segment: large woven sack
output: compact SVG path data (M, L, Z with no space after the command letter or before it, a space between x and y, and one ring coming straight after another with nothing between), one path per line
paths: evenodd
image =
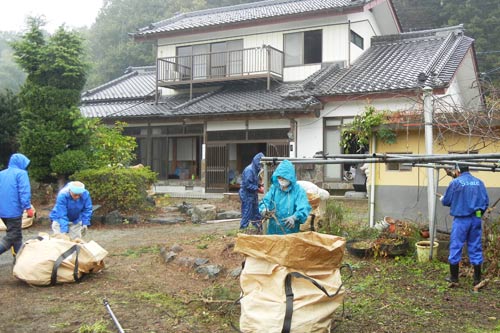
M240 327L241 332L330 332L334 312L342 302L344 294L340 273L340 269L345 247L345 239L341 237L310 232L282 235L269 235L263 236L238 234L234 251L247 255L240 279L240 284L242 289Z
M84 274L101 271L104 267L104 259L108 252L93 241L86 243L82 241L73 241L66 238L49 237L48 235L42 235L37 238L26 241L21 248L16 257L16 261L13 270L13 275L19 279L33 285L53 285L57 283L66 283L79 281Z
M27 216L27 214L26 209L23 213L22 218L22 228L24 229L30 227L33 223L35 219L36 213L35 209L32 204L31 208L35 211L35 215L32 217L31 218ZM0 217L0 231L4 231L7 229L2 219Z

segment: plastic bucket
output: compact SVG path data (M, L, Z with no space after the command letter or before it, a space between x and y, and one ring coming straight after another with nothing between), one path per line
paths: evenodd
M428 262L429 260L431 247L430 246L431 242L429 241L420 241L416 243L417 252L417 256L418 262ZM436 241L434 241L433 252L433 258L437 256L437 254L439 243Z

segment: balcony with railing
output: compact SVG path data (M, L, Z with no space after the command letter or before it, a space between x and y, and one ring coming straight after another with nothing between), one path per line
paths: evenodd
M283 52L267 45L262 47L212 53L160 58L157 59L157 81L159 87L165 87L175 89L180 89L188 87L194 84L201 85L210 85L219 84L224 81L245 80L268 80L268 85L271 79L282 80L283 74Z

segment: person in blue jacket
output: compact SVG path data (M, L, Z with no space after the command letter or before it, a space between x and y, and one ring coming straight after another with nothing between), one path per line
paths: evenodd
M459 268L463 247L466 242L467 244L469 259L474 268L473 286L478 285L481 281L481 266L483 261L482 242L482 221L481 217L488 207L489 203L489 197L485 186L483 182L470 174L468 165L463 164L457 164L456 169L457 173L457 177L451 181L445 193L441 198L442 204L450 207L450 213L453 217L453 223L450 237L449 254L448 258L450 271L450 275L446 280L450 283L449 287L454 287L458 286Z
M246 167L242 173L239 193L241 204L241 214L240 229L246 229L250 222L260 231L260 224L261 216L258 207L258 193L262 188L259 178L259 173L261 169L260 162L264 154L260 152L254 156L251 163Z
M278 165L271 178L271 185L269 190L259 204L259 210L262 215L267 216L272 213L267 230L267 234L284 234L297 233L300 229L300 224L303 224L308 218L311 208L305 191L297 182L294 166L290 161L284 160Z
M22 245L22 216L25 209L29 218L34 216L34 212L31 206L31 188L27 168L31 162L25 155L18 153L14 153L10 158L8 168L0 172L0 216L7 228L6 235L0 241L0 255L12 247L14 257Z
M60 190L57 196L55 205L49 215L52 222L52 231L56 234L68 234L71 239L82 238L91 222L92 212L92 203L90 195L82 182L76 181L72 181Z

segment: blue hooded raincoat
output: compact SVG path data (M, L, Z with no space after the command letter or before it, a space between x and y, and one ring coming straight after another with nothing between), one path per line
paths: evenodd
M474 265L480 265L483 261L481 236L482 234L481 217L476 216L476 212L480 211L482 215L489 205L489 197L485 186L483 182L468 172L462 172L460 176L451 181L441 201L443 205L450 207L450 214L454 217L451 232L449 254L448 260L450 264L458 264L461 260L463 244L467 241L467 246L470 262Z
M259 186L259 172L261 168L260 164L261 158L265 155L262 153L258 153L253 158L251 163L244 170L242 174L239 194L241 202L241 217L240 228L246 228L251 221L255 225L260 222L261 218L258 207L258 193L257 193Z
M259 204L259 210L261 213L266 209L270 211L275 211L276 219L270 218L267 233L268 234L286 234L299 232L300 228L300 224L302 224L306 221L311 209L306 193L302 187L297 182L294 166L290 161L285 160L278 165L271 178L272 183L269 190ZM293 215L296 221L294 229L288 229L282 220ZM289 180L290 184L286 190L282 190L278 181L278 176Z
M31 191L28 173L26 169L30 163L30 161L25 155L18 153L11 155L9 162L8 168L0 172L0 218L17 218L22 216L24 210L31 208Z
M56 203L49 216L51 220L59 223L61 232L64 233L69 233L69 223L77 224L81 221L83 225L89 226L91 224L92 208L92 201L89 193L86 189L77 200L73 199L69 191L68 183L64 188L60 190L57 196Z

